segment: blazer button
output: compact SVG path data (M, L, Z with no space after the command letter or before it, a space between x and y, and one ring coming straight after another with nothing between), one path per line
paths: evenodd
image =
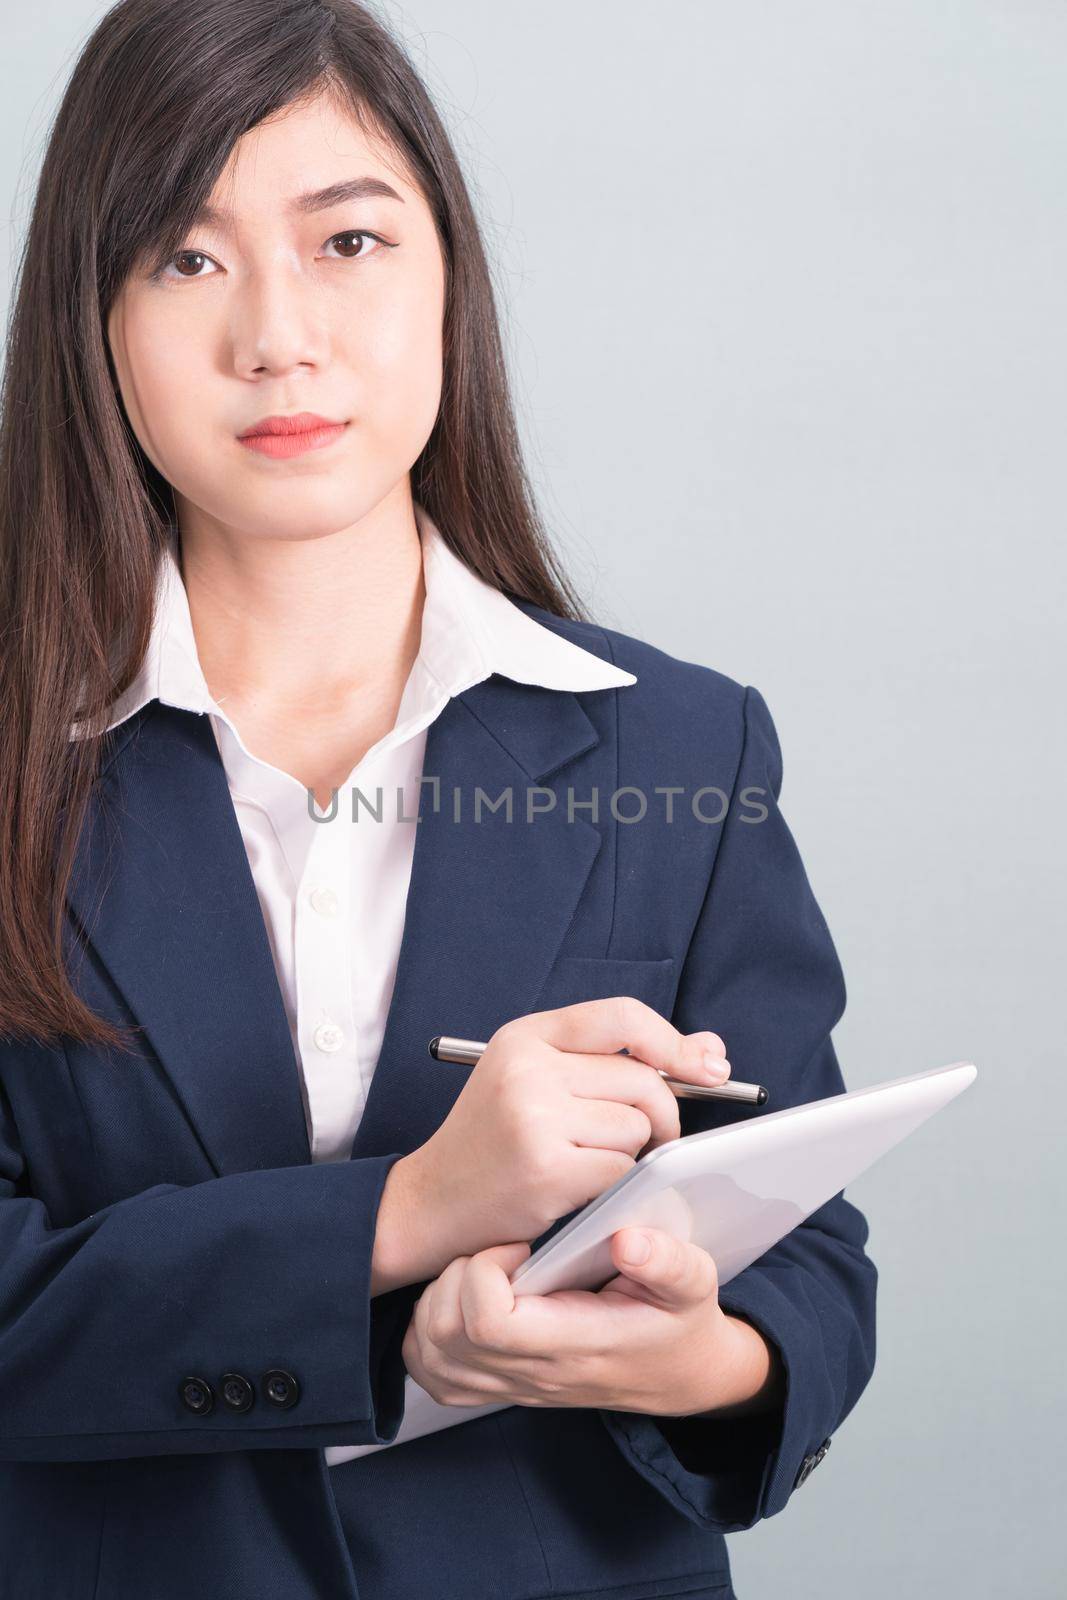
M261 1378L261 1389L265 1399L271 1404L282 1409L287 1409L296 1404L300 1396L300 1389L296 1377L283 1369L271 1369Z
M227 1372L221 1376L221 1390L224 1403L232 1411L240 1413L248 1411L254 1403L255 1395L253 1387L243 1375L233 1372Z
M194 1375L184 1377L179 1387L180 1399L187 1410L198 1415L205 1415L211 1412L214 1406L214 1391L207 1381Z
M820 1446L818 1450L805 1456L794 1482L794 1489L799 1488L807 1479L815 1468L824 1458L830 1447L831 1440L827 1438Z

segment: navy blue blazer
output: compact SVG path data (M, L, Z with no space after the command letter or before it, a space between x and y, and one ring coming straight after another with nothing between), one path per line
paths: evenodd
M465 1082L464 1068L434 1063L426 1044L437 1031L486 1039L509 1018L590 998L634 994L687 1032L711 1028L725 1038L735 1077L767 1083L772 1111L844 1088L830 1035L846 1003L841 966L777 801L783 768L775 729L760 693L618 632L560 619L524 601L534 619L638 675L628 688L564 694L493 676L453 699L428 730L424 775L440 779L440 810L425 784L398 972L381 1053L350 1161L311 1163L293 1046L249 865L208 718L153 702L109 735L105 769L82 835L67 907L66 958L76 990L103 1016L141 1030L135 1054L13 1040L0 1043L0 1595L33 1600L502 1600L730 1596L726 1535L783 1510L865 1388L875 1360L875 1287L864 1216L839 1194L720 1291L723 1308L754 1323L782 1353L788 1385L780 1411L732 1418L675 1419L601 1410L515 1407L330 1470L323 1447L392 1440L402 1416L404 1332L422 1283L369 1297L375 1213L389 1166L433 1135ZM764 1113L731 1103L680 1101L683 1133ZM492 800L511 788L516 811L472 813L476 786ZM527 788L559 802L526 822Z

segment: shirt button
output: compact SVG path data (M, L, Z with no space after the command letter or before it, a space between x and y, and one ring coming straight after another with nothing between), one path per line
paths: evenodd
M337 1050L343 1045L344 1035L342 1030L336 1023L321 1023L316 1028L313 1035L314 1041L318 1048L326 1052L332 1052Z
M313 889L310 895L310 901L315 910L325 917L333 917L337 915L340 908L339 898L333 889L321 886Z

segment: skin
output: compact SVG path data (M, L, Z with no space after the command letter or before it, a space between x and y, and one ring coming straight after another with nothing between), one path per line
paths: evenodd
M476 1406L488 1403L606 1408L673 1416L744 1414L780 1404L784 1377L765 1340L753 1326L720 1311L715 1264L708 1252L657 1229L620 1229L611 1243L617 1274L599 1292L569 1291L514 1297L508 1277L531 1252L528 1244L501 1245L455 1261L421 1296L403 1344L404 1363L415 1380L441 1403ZM647 1260L630 1262L630 1251L640 1254L647 1247Z
M330 789L343 783L363 754L391 727L419 642L425 588L408 474L432 430L441 399L444 266L430 209L396 165L331 98L320 97L258 126L238 142L210 198L225 225L192 230L164 279L153 282L145 270L132 273L109 313L108 334L123 403L146 454L174 487L186 588L205 679L253 753L301 779L325 809ZM342 438L327 448L282 462L249 451L236 436L264 416L306 411L349 424ZM309 215L289 216L285 199L364 174L382 178L402 197L349 201ZM352 233L373 231L389 244Z
M631 996L567 1006L517 1019L495 1033L445 1121L426 1145L392 1166L383 1191L383 1205L396 1182L399 1219L391 1243L405 1264L383 1287L431 1275L437 1251L449 1263L421 1294L402 1346L407 1371L440 1403L603 1407L662 1415L738 1414L778 1407L785 1393L780 1354L754 1326L721 1310L715 1261L703 1248L653 1228L618 1230L610 1243L616 1275L597 1292L572 1290L515 1297L508 1277L529 1254L528 1239L605 1188L645 1150L679 1135L678 1104L659 1072L693 1083L724 1082L730 1071L723 1040L710 1032L682 1035L666 1018ZM487 1244L477 1233L501 1214L512 1217L516 1244ZM491 1115L509 1094L516 1115ZM450 1224L446 1238L435 1237L435 1219L445 1216ZM629 1140L613 1123L620 1113L631 1122ZM456 1231L465 1229L474 1244L455 1248ZM546 1214L531 1216L525 1208L536 1197ZM524 1195L514 1175L534 1175ZM507 1174L520 1192L509 1194Z
M238 141L209 199L219 218L195 227L159 277L139 262L108 312L107 332L123 406L145 453L174 489L184 579L204 679L253 754L299 779L324 809L370 747L392 728L419 644L425 591L409 474L432 430L442 398L445 269L432 212L395 151L366 134L342 104L318 94L259 125ZM764 1408L780 1398L778 1356L754 1327L721 1311L712 1257L653 1229L646 1263L623 1261L636 1229L616 1233L612 1248L618 1275L601 1292L512 1297L507 1279L530 1246L481 1239L474 1219L507 1216L488 1156L506 1149L505 1128L529 1127L536 1108L543 1141L589 1163L611 1150L627 1165L649 1141L678 1135L677 1103L655 1068L707 1083L702 1059L710 1049L720 1080L730 1072L723 1041L710 1032L684 1036L649 1008L624 998L523 1018L495 1035L438 1135L392 1167L378 1209L371 1293L436 1274L419 1301L403 1347L408 1370L433 1396L446 1402L607 1406L666 1414ZM309 411L348 425L329 447L281 461L247 450L237 436L266 416ZM350 199L313 211L291 209L293 197L367 175L389 184L399 196ZM453 1153L485 1142L486 1161L465 1163L462 1202L440 1203L458 1169ZM508 1068L534 1038L545 1055L536 1080Z

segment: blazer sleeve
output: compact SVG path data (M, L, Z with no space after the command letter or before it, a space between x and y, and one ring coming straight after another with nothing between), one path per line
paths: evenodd
M655 1417L610 1409L599 1412L609 1432L634 1468L693 1523L729 1534L779 1512L819 1460L871 1377L875 1358L876 1268L866 1254L867 1222L841 1191L719 1291L722 1309L753 1324L778 1351L785 1371L784 1399L775 1410L734 1416ZM777 805L782 779L781 751L770 713L757 689L745 689L743 745L735 785L704 903L683 968L672 1021L685 1034L709 1028L723 1037L734 1078L766 1084L771 1111L841 1093L845 1087L830 1035L845 1007L846 994L841 965L789 829ZM683 1099L679 1104L683 1135L760 1114L755 1108Z
M70 1462L159 1455L391 1442L403 1416L402 1340L422 1283L370 1295L371 1261L379 1200L395 1154L342 1162L240 1172L186 1186L164 1183L93 1213L73 1226L53 1227L44 1203L32 1196L9 1101L0 1087L0 1460ZM245 1376L256 1393L250 1410L234 1411L222 1398L220 1377L229 1370ZM189 1376L205 1379L215 1393L211 1411L195 1414L182 1399L183 1381ZM264 1376L276 1368L296 1378L295 1400L282 1407L266 1398Z

